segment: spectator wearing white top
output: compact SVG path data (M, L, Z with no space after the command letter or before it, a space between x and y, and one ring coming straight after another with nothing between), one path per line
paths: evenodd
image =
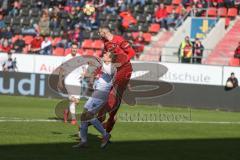
M44 37L44 40L41 44L41 49L40 54L45 55L51 55L52 53L52 44L50 40L49 41L48 37Z

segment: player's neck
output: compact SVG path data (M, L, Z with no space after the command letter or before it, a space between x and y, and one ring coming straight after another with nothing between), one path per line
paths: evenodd
M112 62L110 61L104 61L105 64L108 65Z
M111 41L112 41L114 37L111 33L111 35L109 35L108 40Z

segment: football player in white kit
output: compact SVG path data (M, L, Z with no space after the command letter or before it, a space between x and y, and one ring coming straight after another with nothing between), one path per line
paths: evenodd
M62 67L60 67L59 78L58 88L63 89L63 79L64 81L66 90L67 90L70 103L69 104L69 109L66 109L64 112L64 122L66 123L68 119L68 115L70 111L71 117L71 123L72 125L76 125L77 124L76 115L76 107L79 102L80 96L79 94L81 89L80 78L81 73L85 72L85 71L87 67L86 64L75 69L69 74L65 77L66 72L67 74L66 68ZM77 54L78 49L78 45L74 43L73 42L71 49L71 53L64 57L64 58L63 64L67 61L77 57L81 55ZM79 92L78 90L79 88Z
M87 146L87 144L88 124L90 123L100 132L103 137L103 142L102 140L101 148L104 148L108 143L111 136L109 133L107 133L102 124L98 119L97 116L96 118L98 112L104 105L107 101L108 99L109 93L113 85L114 76L116 72L116 68L114 64L112 62L114 58L114 54L110 53L111 52L107 52L103 54L103 60L101 68L101 72L98 78L95 80L93 88L94 88L94 91L92 95L85 104L83 113L81 115L80 133L81 137L81 142L78 144L73 146L73 148L78 148L78 147L82 148Z

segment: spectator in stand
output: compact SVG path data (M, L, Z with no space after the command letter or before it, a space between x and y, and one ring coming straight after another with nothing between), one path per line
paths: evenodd
M166 18L167 16L167 11L163 3L162 3L158 6L160 7L156 10L155 15L155 22L160 23L161 28L168 29Z
M133 46L133 47L136 52L136 57L134 57L138 60L140 56L144 49L144 46L145 40L143 36L143 32L139 32L138 36L134 39Z
M25 41L23 40L23 36L21 35L19 35L17 40L13 43L13 51L16 53L22 53L23 51L23 49L26 45Z
M12 30L11 32L11 28L12 27L9 26L5 27L2 29L0 35L1 33L1 38L11 39L13 35Z
M17 71L16 70L17 68L16 63L16 57L14 60L12 57L12 53L9 52L8 55L8 60L3 63L2 67L4 72L8 72L6 71L11 72Z
M166 27L168 27L167 30L171 27L172 28L174 28L181 20L181 18L179 14L177 14L175 9L173 9L171 14L169 14L166 18L166 25L167 23Z
M40 34L44 36L45 36L49 35L50 31L50 22L48 12L48 10L43 10L43 12L38 25L40 30Z
M89 16L91 17L86 17L85 19L85 23L81 25L83 29L84 28L85 30L89 30L90 31L95 29L95 30L99 28L99 22L96 18L96 16Z
M117 13L116 9L116 5L115 5L114 1L110 0L107 0L106 3L103 13L106 14L111 14L116 15Z
M37 36L36 34L36 38L35 36L30 45L30 52L36 54L40 54L41 47L42 41L42 39L39 34Z
M74 29L74 27L79 21L78 17L78 13L76 12L76 8L74 7L72 7L71 12L69 15L69 17L68 22L69 20L68 24L69 22L69 27L70 29Z
M136 25L137 24L137 20L132 16L131 11L129 8L127 11L124 11L119 14L119 15L122 19L121 21L122 31L126 30L127 29L132 25Z
M9 53L10 52L12 48L8 40L9 39L3 39L3 40L0 46L0 51L3 52Z
M182 63L189 63L191 62L192 54L193 46L191 41L190 40L189 36L186 36L183 42L182 41L179 49L179 53L180 61Z
M11 39L13 37L13 33L11 27L9 26L7 26L6 33L5 34L7 39Z
M1 3L1 8L3 12L7 12L9 10L10 6L11 5L9 0L2 0L0 1Z
M3 19L3 15L1 13L0 16L0 30L6 27L6 25Z
M21 34L32 35L34 36L40 33L40 30L38 24L34 24L31 26L26 28L22 28L21 32L23 33Z
M82 0L67 0L67 5L73 7L83 7L84 5L84 1Z
M136 6L134 5L140 4L142 6L146 5L145 4L145 0L127 0L127 4L128 4L132 6Z
M235 50L234 54L234 58L237 58L239 61L239 66L240 64L240 43L239 41L238 46Z
M60 24L59 20L57 16L54 16L50 21L50 28L51 30L55 30L60 28Z
M62 37L62 40L61 41L57 43L56 47L65 48L63 49L69 48L71 43L70 43L68 39L68 36L65 32Z
M15 0L13 4L13 7L9 13L9 15L14 16L18 16L20 11L21 5L19 1L20 0Z
M95 2L94 0L94 5L97 10L101 12L103 11L106 4L106 0L96 0Z
M43 0L38 0L35 2L35 6L39 8L40 9L42 9L44 7L44 3Z
M41 45L41 49L40 54L45 55L51 55L52 53L52 44L48 37L44 37L44 41L42 41Z
M80 40L80 26L76 25L75 24L75 28L74 31L70 31L70 33L69 38L74 41L77 42L81 41Z
M237 78L236 78L234 73L232 72L230 77L227 79L225 87L226 90L230 90L235 88L238 87L238 82Z
M197 64L201 64L202 63L202 59L203 55L204 47L201 42L198 38L196 38L194 43L193 46L193 63Z
M234 5L235 0L224 0L224 4L227 8L231 8L234 7L235 3Z
M234 3L238 10L238 13L240 13L240 0L235 0L235 3Z
M205 12L204 7L204 3L200 0L193 0L190 4L190 5L192 9L191 14L195 16L203 16L201 15Z

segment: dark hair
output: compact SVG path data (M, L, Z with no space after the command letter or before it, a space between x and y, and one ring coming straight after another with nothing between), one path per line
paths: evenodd
M75 42L74 41L71 45L71 46L76 45L78 48L78 44Z
M102 27L100 27L99 30L101 29L105 29L109 31L110 32L111 31L110 27L106 26Z
M234 71L233 73L232 71L231 76L235 75Z

